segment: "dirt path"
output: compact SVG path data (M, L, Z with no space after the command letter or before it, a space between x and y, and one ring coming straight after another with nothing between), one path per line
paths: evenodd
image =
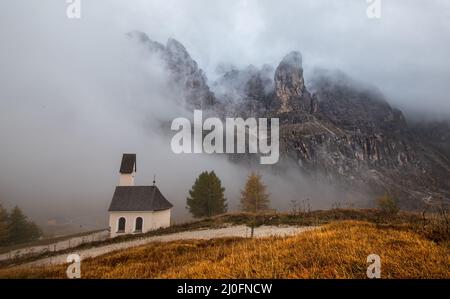
M200 239L209 239L225 237L249 237L251 232L249 227L242 225L238 226L232 226L224 228L199 230L176 233L160 236L147 237L145 238L97 247L71 252L80 255L81 260L98 256L115 251L143 245L153 242L168 242L177 240ZM290 236L318 228L316 227L272 226L263 226L255 228L254 237L285 236ZM34 267L39 266L64 264L69 254L63 254L38 260L17 266L18 267Z

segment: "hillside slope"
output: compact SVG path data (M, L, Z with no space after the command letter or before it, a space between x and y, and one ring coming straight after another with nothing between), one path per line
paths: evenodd
M349 221L332 223L319 230L311 231L292 237L275 237L260 239L236 238L227 238L208 240L188 240L165 243L153 243L130 250L116 252L93 259L88 259L82 262L82 278L88 278L366 278L367 256L371 254L378 254L381 258L382 267L381 272L382 278L450 278L450 256L445 244L432 242L413 232L396 228L388 228L365 222ZM37 268L0 270L0 277L19 278L65 278L66 265Z

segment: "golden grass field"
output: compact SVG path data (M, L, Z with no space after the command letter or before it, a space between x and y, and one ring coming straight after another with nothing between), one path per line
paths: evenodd
M261 239L230 238L209 240L178 241L167 243L155 243L82 261L81 268L82 278L344 278L366 278L367 256L373 253L381 257L381 278L450 278L450 256L447 242L434 242L417 233L407 229L383 227L376 224L362 221L336 221L325 225L320 229L303 233L293 237L276 237ZM65 278L67 265L28 269L9 268L0 270L0 278Z

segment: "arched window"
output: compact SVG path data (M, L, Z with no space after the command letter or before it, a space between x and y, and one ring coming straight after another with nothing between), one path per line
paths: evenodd
M142 232L143 224L143 218L141 217L137 217L136 220L135 227L135 231L138 232Z
M118 232L121 233L125 232L126 219L124 217L120 217L118 223Z

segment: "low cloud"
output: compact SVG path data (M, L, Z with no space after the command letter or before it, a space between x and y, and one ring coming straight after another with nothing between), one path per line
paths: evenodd
M0 3L0 66L0 135L1 141L0 170L0 201L9 206L18 204L39 220L61 214L83 225L100 226L106 224L106 211L118 178L118 169L122 152L135 152L138 156L138 184L150 184L155 173L161 190L176 205L175 214L178 220L186 218L185 199L196 175L205 170L215 170L226 188L231 209L237 208L240 190L250 169L229 163L225 157L198 155L174 155L170 149L170 139L160 134L160 120L172 119L187 113L174 103L179 94L167 88L168 77L162 63L125 37L130 30L144 30L152 39L164 42L169 36L180 40L206 73L211 83L217 78L217 66L277 65L281 58L292 49L303 53L306 82L314 67L338 68L380 88L392 103L411 112L417 111L443 117L450 115L449 87L450 69L450 43L444 37L450 34L449 1L428 1L426 5L418 1L383 1L382 20L367 20L365 1L292 1L180 1L82 1L82 19L70 20L65 16L66 1L37 1L7 0ZM315 208L328 208L337 197L348 197L345 192L339 193L331 187L316 186L294 170L286 170L285 175L263 174L278 208L289 209L290 201L299 197L315 200Z

